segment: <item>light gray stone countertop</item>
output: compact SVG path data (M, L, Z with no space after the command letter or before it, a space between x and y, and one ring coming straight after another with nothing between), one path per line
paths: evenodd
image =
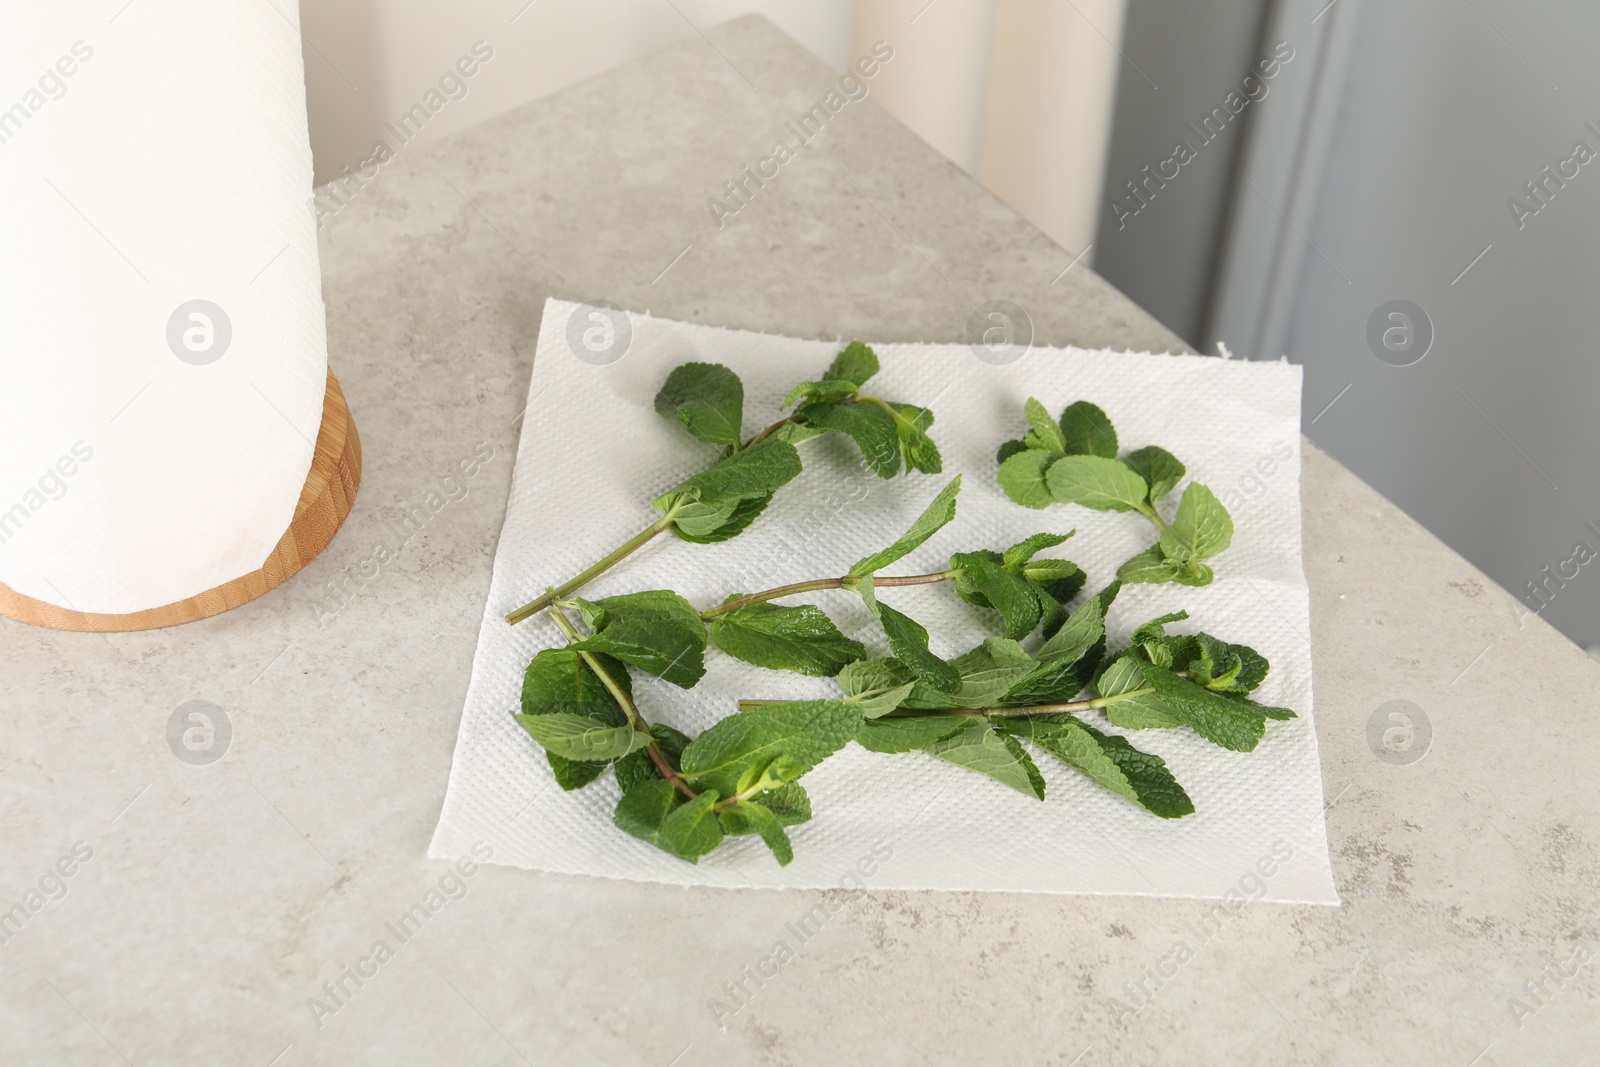
M1167 349L1181 342L1065 253L869 102L851 104L750 204L718 230L705 203L829 89L836 77L763 20L742 19L425 148L403 150L323 230L330 352L362 434L366 471L354 513L328 550L289 584L238 610L178 629L104 637L39 630L0 620L0 908L44 884L43 904L0 944L0 1063L11 1064L705 1064L1511 1064L1596 1062L1600 871L1594 738L1600 667L1336 463L1308 447L1304 475L1305 536L1328 826L1341 908L1249 905L1198 931L1212 904L1173 900L877 891L816 912L826 920L720 1029L708 1004L764 961L823 894L693 890L482 867L406 942L386 927L449 872L424 856L444 792L545 296L598 299L675 318L803 336L956 341L977 303L1003 297L1029 310L1041 343ZM221 760L193 766L168 749L168 718L189 699L224 708L233 736ZM1372 713L1390 700L1411 700L1431 722L1431 748L1409 765L1380 761L1367 741ZM477 447L493 457L405 542L395 523ZM307 1005L381 941L393 950L320 1021ZM1140 981L1153 996L1130 1018L1112 1003ZM327 585L341 580L349 592L336 612Z

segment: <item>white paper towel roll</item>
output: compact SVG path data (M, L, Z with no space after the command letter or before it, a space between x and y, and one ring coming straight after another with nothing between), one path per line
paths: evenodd
M326 341L314 219L308 207L312 177L297 8L291 0L223 4L210 0L11 5L0 38L0 397L0 580L22 594L76 611L125 614L181 600L260 568L288 526L308 472L322 413L326 374Z

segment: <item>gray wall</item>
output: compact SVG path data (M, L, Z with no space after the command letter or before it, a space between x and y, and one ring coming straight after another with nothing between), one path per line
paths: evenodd
M1585 520L1600 521L1594 462L1600 438L1594 406L1600 391L1600 362L1595 359L1595 303L1600 281L1600 155L1519 230L1506 202L1581 139L1600 154L1600 137L1583 125L1600 117L1600 73L1591 54L1600 36L1600 9L1588 2L1414 0L1406 4L1365 3L1315 224L1307 236L1327 258L1309 256L1294 300L1288 351L1306 366L1306 418L1313 418L1347 383L1352 388L1307 433L1514 594L1546 565L1570 558L1579 539L1600 551L1600 538L1584 529ZM1413 300L1427 312L1437 330L1432 349L1420 363L1399 369L1378 361L1365 343L1366 321L1377 306L1392 297ZM1600 566L1585 565L1542 614L1580 644L1600 644ZM1493 245L1475 267L1451 284L1477 254Z
M1094 269L1123 290L1175 332L1196 345L1204 332L1214 263L1245 131L1243 123L1234 122L1204 147L1184 123L1199 121L1236 88L1257 58L1266 0L1129 0L1122 48L1128 60L1120 67L1113 131L1093 261ZM1180 139L1199 149L1196 158L1154 194L1137 215L1119 221L1110 204L1113 197L1126 197L1125 182L1142 178L1143 169L1169 157Z
M1348 51L1320 48L1332 16L1312 25L1302 4L1272 32L1295 41L1301 77L1318 61L1340 65L1329 145L1308 212L1291 209L1309 246L1284 288L1288 327L1280 350L1306 367L1304 423L1310 436L1514 594L1573 553L1580 540L1599 553L1600 501L1593 470L1600 432L1593 408L1600 385L1593 312L1600 280L1600 138L1584 122L1600 123L1600 72L1591 55L1600 34L1600 6L1568 0L1411 0L1402 4L1346 1ZM1230 181L1219 157L1168 188L1120 232L1102 222L1099 270L1188 338L1206 338L1218 220ZM1167 61L1157 93L1131 69L1123 79L1107 190L1156 157L1174 117L1205 110L1259 43L1236 11L1231 45L1201 46L1223 7L1197 14L1176 4L1134 1L1126 51L1147 72ZM1407 368L1381 362L1367 344L1367 321L1378 306L1397 297L1422 306L1436 336L1426 358ZM1600 645L1600 559L1559 589L1543 615L1581 645ZM1569 155L1580 139L1598 154L1519 229L1506 203L1544 168ZM1288 136L1268 153L1296 151Z

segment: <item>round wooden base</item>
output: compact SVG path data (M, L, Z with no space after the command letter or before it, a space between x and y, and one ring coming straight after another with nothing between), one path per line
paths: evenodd
M358 435L339 384L330 370L328 375L323 418L315 445L312 464L290 525L260 569L186 599L130 614L104 614L77 612L25 596L0 583L0 614L26 623L64 630L99 632L121 632L166 627L205 618L239 606L282 584L328 545L352 508L360 480L362 460Z

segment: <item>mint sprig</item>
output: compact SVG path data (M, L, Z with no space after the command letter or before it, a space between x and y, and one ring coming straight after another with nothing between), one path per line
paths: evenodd
M1267 721L1295 717L1291 710L1258 704L1247 696L1267 677L1268 661L1248 646L1224 642L1207 634L1167 635L1165 626L1188 616L1181 612L1157 618L1136 629L1128 646L1107 658L1103 617L1118 588L1117 582L1085 601L1054 636L1030 653L1015 641L995 636L951 662L961 680L953 693L925 686L908 665L894 657L860 662L840 673L839 682L848 700L861 705L863 717L856 739L868 750L883 753L921 751L972 769L1043 800L1043 783L1022 741L1058 759L1104 787L1165 819L1193 813L1192 801L1159 757L1138 750L1126 738L1105 733L1076 716L1100 711L1115 726L1129 730L1188 727L1208 741L1233 751L1252 752L1263 738ZM761 707L762 701L741 701L741 707ZM1092 677L1089 696L1078 696Z
M725 541L743 532L763 513L777 491L801 473L803 462L795 446L828 432L839 432L855 441L867 466L883 479L914 470L937 474L943 466L939 450L927 433L934 419L929 410L863 392L863 386L880 371L876 354L865 343L853 342L840 352L819 381L800 383L782 405L796 409L748 439L743 438L744 388L736 373L718 364L691 362L675 367L654 398L657 413L678 420L690 435L722 450L716 461L657 497L652 504L661 517L581 572L506 616L508 623L522 622L573 594L666 530L693 544Z
M582 788L613 765L622 794L613 820L619 828L693 863L730 836L759 834L782 865L794 857L786 828L811 819L810 802L798 780L853 739L872 752L894 754L918 751L983 775L1036 799L1045 799L1045 783L1032 751L1054 758L1102 787L1161 818L1182 818L1195 806L1164 760L1078 717L1098 711L1123 729L1188 727L1220 747L1248 753L1261 741L1267 721L1294 717L1292 711L1258 704L1246 696L1265 680L1269 664L1255 650L1202 634L1168 635L1165 626L1187 617L1180 611L1139 626L1127 647L1107 657L1103 616L1118 587L1115 583L1078 606L1056 633L1030 652L1011 638L995 636L946 664L959 678L953 692L931 684L898 656L855 660L838 673L842 697L822 700L740 701L740 710L691 741L669 728L646 723L634 702L625 661L580 646L588 641L559 607L553 615L571 643L565 648L544 650L529 665L519 722L545 749L563 789ZM602 624L617 607L610 605L585 617ZM832 649L833 634L823 634L817 643ZM1078 695L1091 675L1090 696Z
M588 785L612 766L622 793L613 818L617 827L691 862L715 849L726 835L760 834L783 865L794 855L782 828L810 819L810 804L798 779L853 738L862 718L858 705L844 700L783 701L725 719L690 741L672 728L647 722L634 700L628 669L623 661L582 646L594 638L583 634L560 605L550 615L569 642L567 647L542 650L529 665L518 722L546 751L559 784L568 791Z
M878 622L893 655L924 684L949 693L959 685L959 673L930 651L928 630L902 611L880 600L880 590L950 582L965 601L999 613L1007 637L1020 640L1041 626L1048 638L1068 619L1065 605L1083 585L1084 573L1070 560L1036 558L1036 553L1065 542L1072 534L1039 533L1001 552L982 550L953 554L945 571L903 576L883 576L877 573L915 551L954 518L961 479L956 477L941 490L901 537L885 548L858 560L843 577L808 580L730 599L700 614L712 625L712 640L724 651L760 666L800 670L788 663L801 661L795 641L810 641L830 670L805 670L801 673L837 674L847 647L836 627L821 627L826 616L811 604L791 610L798 614L779 616L759 607L772 600L823 590L856 591ZM786 631L750 641L746 629L781 629ZM804 626L815 628L815 638L799 634L804 619Z
M543 749L557 783L566 791L588 787L612 768L619 792L613 820L618 829L692 863L730 837L759 836L782 866L794 859L789 829L814 817L802 778L853 740L874 754L933 757L1043 802L1047 787L1038 759L1051 760L1157 817L1175 819L1194 813L1194 803L1166 763L1115 730L1184 729L1231 752L1255 751L1271 723L1296 713L1252 700L1270 668L1258 651L1208 634L1167 633L1186 612L1162 615L1136 627L1124 647L1109 652L1106 618L1123 582L1210 582L1209 560L1231 541L1232 519L1204 486L1189 484L1170 523L1156 508L1186 476L1182 462L1154 445L1120 456L1115 429L1099 407L1079 401L1055 419L1030 399L1026 436L1001 448L1001 484L1016 499L1071 502L1113 511L1139 511L1157 525L1161 538L1096 593L1080 598L1087 576L1074 562L1042 553L1067 543L1073 533L1040 532L1004 549L981 547L952 553L944 570L898 575L880 573L920 550L954 520L961 479L951 479L895 542L860 559L843 575L796 582L697 608L675 591L650 590L589 601L554 589L542 600L567 644L539 652L527 668L517 722ZM776 489L800 472L796 444L827 431L849 435L878 474L939 469L938 452L924 434L931 415L860 392L879 367L870 349L855 343L842 351L821 379L797 385L785 403L793 413L740 444L743 392L736 375L712 364L685 364L670 375L656 405L698 439L723 449L718 461L657 499L660 522L688 541L733 537L762 513ZM740 700L737 711L693 738L646 718L634 694L631 671L642 670L685 689L698 683L713 652L766 668L837 679L838 696L805 700ZM926 627L880 597L886 591L945 584L997 631L960 656L943 659ZM831 590L857 594L877 621L882 643L877 651L844 633L819 605L779 602ZM626 554L621 549L578 577L585 581Z
M1097 510L1141 513L1155 525L1159 535L1156 543L1118 568L1118 579L1128 583L1175 583L1194 586L1210 584L1215 574L1206 562L1230 546L1234 530L1231 516L1212 491L1200 483L1191 483L1185 490L1170 524L1157 507L1187 474L1183 463L1159 446L1146 446L1118 457L1118 438L1106 412L1088 401L1075 401L1054 421L1037 399L1029 398L1024 411L1030 427L1023 437L1002 444L997 454L1000 486L1014 502L1040 510L1055 502L1076 504Z

